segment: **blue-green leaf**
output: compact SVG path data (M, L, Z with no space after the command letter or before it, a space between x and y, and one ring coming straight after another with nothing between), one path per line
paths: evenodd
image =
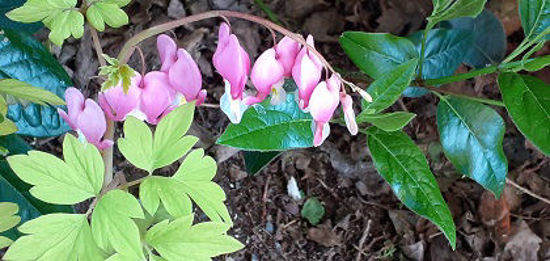
M502 144L505 130L504 122L498 113L489 107L480 103L464 99L441 97L437 112L437 123L442 146L446 157L450 160L460 173L473 179L487 189L491 190L499 198L503 190L508 169L507 159L504 153Z
M42 88L51 92L64 99L64 92L67 87L73 85L69 77L62 67L41 43L35 40L30 34L23 32L18 32L11 30L4 30L4 34L0 34L0 72L0 79L11 78L26 82L34 86ZM70 128L60 117L54 107L31 104L25 107L21 105L16 104L9 107L8 118L15 122L19 130L18 134L42 137L56 136L67 132Z

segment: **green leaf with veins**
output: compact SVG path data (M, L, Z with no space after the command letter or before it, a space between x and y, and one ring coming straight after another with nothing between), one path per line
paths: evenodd
M542 152L546 155L550 157L550 86L539 79L532 76L516 74L517 73L501 73L498 78L498 82L506 108L516 126L527 138L531 142Z
M127 160L137 167L152 173L154 170L171 164L180 158L188 152L199 139L195 137L185 135L190 127L194 113L194 103L189 103L181 106L171 112L162 119L157 126L154 138L150 129L145 123L130 116L124 123L124 138L118 139L118 145L121 152Z
M456 247L456 232L455 227L451 213L441 194L436 181L430 170L428 163L422 152L406 134L401 131L391 132L386 132L375 127L371 127L365 130L368 145L375 166L379 173L389 184L392 188L395 194L409 209L433 222L444 233L453 249Z
M30 193L35 197L45 202L56 204L75 204L95 196L99 195L103 182L103 172L104 174L103 162L98 150L92 145L87 143L83 144L70 134L65 136L63 144L65 161L45 152L35 151L29 151L27 155L15 155L7 158L9 165L18 176L24 181L35 186L30 189Z
M68 260L73 261L82 260L99 261L105 258L94 241L90 229L86 214L49 214L27 222L20 226L19 229L22 233L28 234L14 242L5 254L4 259L8 261L15 260Z
M364 72L372 78L377 79L385 75L404 63L419 57L414 45L409 39L388 34L356 32L349 31L343 33L339 40L340 44L348 56L353 62L358 67Z
M372 102L364 103L363 110L358 116L359 118L366 114L370 114L377 113L387 108L395 103L399 98L403 92L410 84L415 74L417 63L418 65L418 59L412 59L397 67L383 76L374 81L368 88L367 91L372 97Z
M185 193L185 196L191 198L211 220L221 222L232 223L228 210L224 203L226 196L223 190L219 185L212 181L213 177L216 175L217 167L216 163L213 158L204 155L204 150L198 149L188 154L176 173L171 179L178 181L181 188Z
M171 222L166 220L150 228L145 237L146 242L152 246L162 257L169 261L188 260L209 260L213 257L238 251L244 247L240 242L226 234L230 227L228 224L215 222L206 222L193 225L193 215L189 215L177 219Z
M134 260L144 260L144 256L142 248L138 226L132 219L144 219L145 217L141 207L139 203L134 196L121 190L111 190L101 197L93 211L91 223L93 236L98 245L102 250L111 255L116 252L119 255L130 257Z
M401 130L405 126L416 116L416 114L407 112L390 112L392 113L378 114L360 114L356 119L357 123L370 123L379 128L383 130L388 132Z
M550 40L550 0L519 0L519 11L521 19L522 26L524 30L527 39L531 40L535 38L539 35L544 32L547 34L543 39L543 41Z
M504 188L506 176L508 171L508 166L506 157L504 153L502 144L505 131L504 121L499 114L489 107L480 103L464 99L454 98L446 98L441 96L437 111L437 124L444 153L461 174L465 175L473 179L487 189L491 190L498 199Z
M311 115L300 110L295 100L293 93L287 94L286 101L278 105L273 105L267 100L262 103L249 108L244 114L240 124L230 124L222 135L216 142L219 144L250 151L281 151L298 148L313 147L313 133L311 129L312 121Z
M61 46L64 40L71 36L71 35L77 39L82 37L84 30L84 17L76 7L78 0L29 0L22 6L11 11L7 15L9 19L20 22L29 23L42 21L51 31L49 37L54 44Z
M486 0L433 0L434 8L431 15L427 18L429 22L433 25L439 22L456 18L463 17L476 17L482 12L486 2Z
M127 5L131 0L96 0L91 3L86 12L86 16L89 23L96 29L101 32L105 30L105 24L106 24L114 28L118 28L124 25L128 24L129 20L128 15L120 8Z
M14 203L8 202L0 202L0 233L4 232L16 226L21 221L20 217L16 215L19 210L18 205ZM6 237L0 236L0 250L12 244L12 240Z

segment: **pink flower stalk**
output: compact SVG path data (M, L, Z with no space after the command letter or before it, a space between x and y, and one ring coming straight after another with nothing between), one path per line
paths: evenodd
M105 115L99 105L94 101L90 99L85 99L82 93L78 90L70 86L65 92L65 96L68 112L58 109L58 112L62 118L66 121L73 130L77 131L80 139L84 139L88 142L94 145L101 150L105 149L113 145L113 141L109 140L103 140L106 130L106 122Z
M283 88L284 78L292 75L292 68L300 47L299 43L288 37L284 37L278 44L262 53L256 61L252 69L251 76L251 80L258 92L257 96L248 98L245 104L249 105L261 102L270 94L272 94L271 100L271 104L276 105L286 101L286 92Z
M248 55L239 42L236 36L230 33L230 28L226 23L222 23L219 30L219 37L216 51L213 56L213 64L216 69L224 79L225 87L225 92L220 101L220 106L222 110L229 118L234 123L239 123L244 113L248 106L243 101L243 94L250 70L250 60Z
M309 102L310 106L309 105L310 112L314 120L313 128L314 130L314 146L320 146L329 134L330 130L329 122L339 104L339 92L341 83L338 74L333 74L326 82L324 81L320 82L312 92Z
M100 92L98 96L98 102L108 118L114 121L124 121L128 115L136 113L139 106L140 96L142 91L139 87L142 80L142 76L136 73L132 78L128 93L124 93L122 83L103 92Z
M308 110L310 98L321 77L323 65L317 56L310 52L306 46L303 46L296 58L295 63L292 69L292 75L298 87L298 93L299 107L303 110ZM308 45L314 47L314 42L313 38L310 34L307 38Z
M340 93L340 102L341 102L344 115L345 122L347 127L349 131L352 135L356 135L358 132L358 126L356 122L355 113L353 109L353 101L350 95L344 94L345 93Z
M142 87L141 85L142 93L140 99L140 104L139 109L145 116L147 122L154 125L158 124L161 118L168 113L179 104L173 104L176 100L176 95L175 91L171 89L168 74L158 71L153 71L146 74L143 78Z
M202 89L202 77L198 66L189 53L184 48L177 49L177 45L173 39L166 35L160 35L157 39L157 46L162 65L160 71L168 74L168 76L170 87L180 94L185 98L185 102L196 101L199 106L205 99L207 94L206 90Z

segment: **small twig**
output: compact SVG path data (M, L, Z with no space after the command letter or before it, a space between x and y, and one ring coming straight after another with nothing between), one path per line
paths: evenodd
M220 108L220 105L216 104L203 103L199 105L199 107L212 108Z
M263 207L262 210L262 223L264 223L266 222L267 212L267 200L269 188L269 184L271 180L271 175L268 175L264 186L264 192L262 198Z
M356 256L356 261L360 261L361 259L364 244L370 232L372 220L370 218L367 222L367 225L359 242L358 249L359 250Z
M507 183L513 186L524 193L525 193L545 203L550 205L550 200L538 195L535 193L521 186L510 179L508 178L506 178L506 183Z

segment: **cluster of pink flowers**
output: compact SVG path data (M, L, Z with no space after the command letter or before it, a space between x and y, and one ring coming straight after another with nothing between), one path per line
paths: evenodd
M351 97L341 91L342 82L339 74L334 74L326 81L321 81L324 66L320 59L306 46L302 46L296 41L288 37L284 37L273 47L265 51L258 57L251 70L249 57L240 44L236 36L230 33L230 27L224 22L220 27L218 45L213 58L213 64L224 79L225 85L225 92L220 102L222 109L233 123L239 123L245 110L251 105L262 102L271 94L271 104L276 105L286 100L286 93L283 87L285 78L293 78L298 87L297 99L300 109L306 112L310 112L314 120L313 130L314 134L314 145L319 146L326 138L330 131L329 122L341 101L343 106L344 116L349 130L354 136L358 130L353 109ZM257 96L246 96L244 90L249 74L253 85L257 91ZM313 36L309 35L306 41L309 46L314 48Z
M358 132L351 97L341 91L341 77L335 73L325 81L321 81L324 66L320 59L305 46L301 46L298 42L288 37L282 39L273 47L262 53L257 59L251 70L250 58L226 23L220 25L218 45L213 57L213 65L225 81L225 92L220 101L220 107L233 123L238 124L247 108L263 101L270 95L272 104L276 105L285 101L287 95L283 87L286 78L293 78L298 87L297 100L300 109L311 114L313 118L314 145L319 146L326 138L330 131L329 122L341 101L347 126L353 136ZM106 129L106 116L113 121L123 121L130 115L154 125L158 123L162 117L183 103L194 101L199 105L204 102L207 93L202 87L202 77L198 66L187 51L178 47L172 38L161 34L157 39L157 45L161 62L161 70L148 72L144 75L136 74L132 79L127 93L124 92L121 84L98 94L99 105L90 99L86 99L76 88L68 88L65 94L67 102L68 112L59 110L60 114L78 134L82 138L102 149L112 146L112 141L103 139ZM256 96L247 96L244 92L249 76L257 92ZM313 48L314 44L312 36L307 36L307 44Z

